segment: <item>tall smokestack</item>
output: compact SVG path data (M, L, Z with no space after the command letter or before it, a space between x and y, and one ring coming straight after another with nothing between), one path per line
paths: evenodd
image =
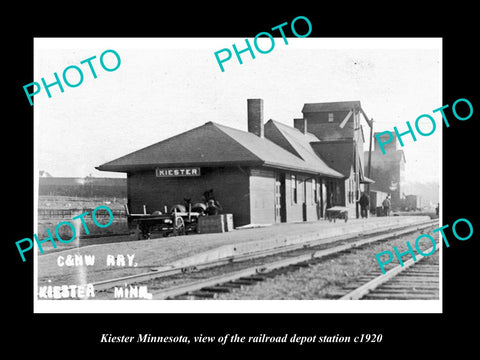
M247 99L248 113L248 131L262 138L264 137L264 131L263 108L263 99Z

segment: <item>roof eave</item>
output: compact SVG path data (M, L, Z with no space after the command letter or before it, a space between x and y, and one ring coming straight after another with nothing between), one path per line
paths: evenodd
M332 169L333 172L329 174L329 173L322 172L317 169L301 168L295 168L287 166L280 164L269 163L265 163L264 166L267 167L282 170L290 171L295 172L306 173L325 177L340 178L345 178L345 176L339 172L336 171Z
M105 164L94 168L100 171L121 172L125 172L140 171L149 170L157 168L186 167L207 167L230 166L257 166L261 165L265 162L260 160L258 161L251 161L215 162L202 163L194 162L175 163L153 164L142 164L120 165L111 165Z
M177 163L173 164L157 164L123 165L102 165L94 168L100 171L117 172L137 172L156 169L155 168L198 166L199 167L224 166L263 166L276 169L307 173L322 176L336 178L345 178L344 175L332 169L334 173L325 173L315 169L301 168L294 168L283 164L269 163L261 161L249 162L236 162L202 163L188 163L181 164Z

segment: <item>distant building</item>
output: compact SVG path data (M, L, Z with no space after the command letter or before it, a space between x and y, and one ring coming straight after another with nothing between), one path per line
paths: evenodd
M371 186L371 190L376 190L388 193L390 193L392 198L392 210L398 210L402 204L403 194L403 187L405 183L405 177L404 175L406 159L403 150L397 150L397 145L396 134L393 134L393 140L389 143L384 145L385 151L384 155L377 143L371 155L371 178L375 179L375 183ZM364 156L368 156L368 152L366 152Z
M404 205L404 209L407 210L411 211L418 210L422 210L422 209L424 205L421 196L417 195L406 195L403 203Z

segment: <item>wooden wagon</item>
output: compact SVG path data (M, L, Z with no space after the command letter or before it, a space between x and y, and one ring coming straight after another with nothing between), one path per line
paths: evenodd
M348 210L346 207L340 206L335 206L330 208L326 209L326 219L328 219L331 223L332 219L335 222L337 218L342 219L344 219L346 223L348 219Z
M202 214L198 212L182 212L174 210L170 213L164 214L157 213L149 214L127 214L129 225L135 229L135 235L137 239L150 239L152 231L157 231L161 233L163 237L170 236L184 235L193 232L197 232L198 217Z

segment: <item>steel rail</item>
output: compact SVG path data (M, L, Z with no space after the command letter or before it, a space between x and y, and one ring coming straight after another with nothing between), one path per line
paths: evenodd
M274 270L324 257L331 255L337 254L350 249L404 234L413 232L425 227L431 226L432 224L420 226L417 224L409 229L407 229L393 233L374 236L366 239L358 240L342 245L337 246L322 250L318 250L311 253L280 260L258 266L251 267L230 273L195 281L193 282L172 287L165 289L156 290L151 291L152 295L152 299L160 300L161 299L166 299L182 295L205 288L222 284L241 278L270 272Z
M362 236L373 236L369 234L383 233L364 240L355 240L347 244L324 250L328 254L345 250L371 242L398 236L413 232L433 225L439 222L437 219L420 223L404 225L379 229L370 232L366 231L355 235L350 234L340 235L325 239L314 240L304 243L293 244L276 248L258 251L239 255L231 256L216 260L197 264L193 266L179 267L174 268L168 267L139 274L132 275L111 279L99 281L92 284L97 292L107 290L116 286L122 286L129 284L143 282L163 277L173 276L178 274L221 266L236 262L246 261L268 256L275 255L304 248L308 248ZM331 249L338 249L331 252Z
M419 253L416 257L416 261L413 260L413 258L403 263L403 266L399 265L383 274L371 280L352 291L348 293L337 300L359 300L372 291L381 285L385 283L415 264L427 256L420 255ZM429 253L433 250L433 246L426 250L425 249L425 253ZM434 252L438 251L440 245L436 243Z

